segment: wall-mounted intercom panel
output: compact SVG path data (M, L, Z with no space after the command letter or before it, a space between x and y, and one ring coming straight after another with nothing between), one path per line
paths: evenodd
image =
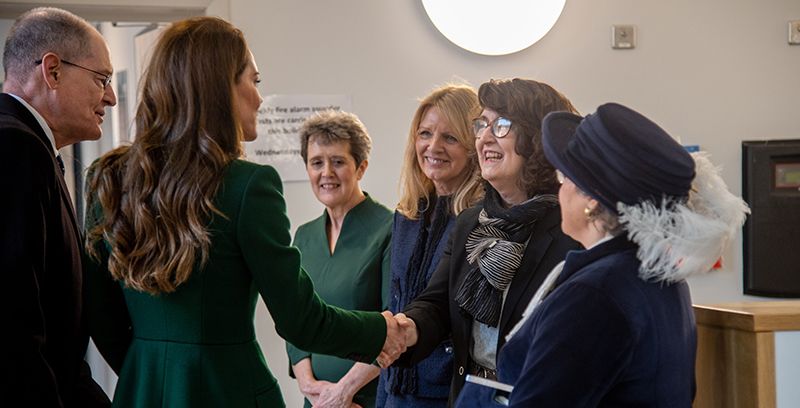
M800 140L770 140L768 141L746 141L742 143L743 173L743 196L753 211L744 225L744 294L775 297L800 297Z

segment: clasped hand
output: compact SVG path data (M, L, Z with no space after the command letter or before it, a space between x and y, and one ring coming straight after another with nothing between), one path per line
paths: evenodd
M385 342L382 351L376 360L381 368L386 368L392 364L396 359L410 347L416 344L418 335L416 325L413 320L401 313L394 315L389 311L385 311L381 313L386 321L387 332Z

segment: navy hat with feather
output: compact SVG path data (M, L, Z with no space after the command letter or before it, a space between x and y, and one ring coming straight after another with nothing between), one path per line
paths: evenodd
M695 162L685 149L659 126L636 111L616 103L607 103L598 107L596 113L583 117L566 112L554 112L547 115L542 123L544 153L551 163L582 190L616 214L618 201L631 206L643 201L651 201L658 205L663 198L683 200L687 197L695 174Z

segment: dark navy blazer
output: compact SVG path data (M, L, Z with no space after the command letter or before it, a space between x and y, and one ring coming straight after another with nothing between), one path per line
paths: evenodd
M389 378L395 374L395 368L381 371L376 407L410 407L441 406L445 405L449 394L452 374L453 354L452 342L448 339L438 345L427 358L417 363L417 395L392 395L389 389ZM422 219L412 220L395 211L392 229L390 309L394 314L401 311L408 305L400 302L399 293L408 290L409 279L407 275L409 263L413 254L421 228L425 227ZM429 281L440 261L456 219L455 215L450 215L441 238L438 242L432 242L429 235L427 245L435 249L429 267L425 272L425 282Z
M538 306L519 332L508 341L498 357L499 381L513 385L514 389L510 396L510 406L529 407L690 407L695 393L695 370L696 332L688 285L683 281L671 284L644 281L638 277L639 261L636 257L637 246L621 236L587 250L569 252L555 290ZM464 390L458 407L497 406L489 388L469 384Z

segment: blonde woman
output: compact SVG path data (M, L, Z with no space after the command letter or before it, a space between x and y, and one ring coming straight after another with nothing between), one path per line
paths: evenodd
M394 217L391 262L392 285L390 311L399 312L424 289L441 258L457 215L480 200L483 190L480 180L471 121L480 111L476 92L467 85L447 85L433 91L421 101L413 117L407 141L401 177L401 199ZM410 367L392 367L382 373L378 393L378 407L443 407L447 405L452 373L453 349L451 341L447 340L436 346L429 357Z

